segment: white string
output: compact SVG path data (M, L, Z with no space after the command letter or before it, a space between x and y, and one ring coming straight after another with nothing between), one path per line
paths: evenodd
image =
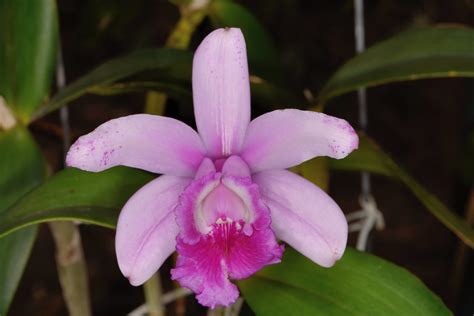
M361 210L348 214L346 218L348 222L355 221L349 224L349 232L354 232L359 231L356 247L358 250L365 251L367 248L367 243L370 232L374 227L378 230L382 230L385 225L383 215L377 207L376 203L374 199L371 195L364 197L361 195L359 202L361 206Z
M366 172L361 172L361 194L359 201L361 209L346 216L348 222L356 220L349 225L349 232L355 232L359 231L356 248L362 251L367 251L367 245L368 237L375 224L376 229L383 229L384 225L384 221L382 213L378 209L374 199L371 193L370 173ZM354 20L355 42L355 47L358 54L362 53L365 49L364 7L364 0L354 0ZM368 122L366 88L361 88L357 90L358 102L359 123L361 131L367 132Z
M173 290L162 295L161 297L161 301L163 305L169 304L170 303L178 299L179 298L184 297L192 293L189 289L185 288L180 288ZM128 312L128 316L145 316L148 314L149 310L147 305L143 304L138 307L129 313Z

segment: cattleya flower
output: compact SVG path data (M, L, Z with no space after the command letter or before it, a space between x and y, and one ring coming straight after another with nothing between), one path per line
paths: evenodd
M85 170L97 172L119 165L138 168L163 175L144 186L130 198L120 213L116 234L116 252L120 270L134 286L143 284L176 249L178 255L176 267L172 271L172 278L196 293L198 301L204 306L229 305L239 297L238 288L229 280L247 278L266 265L277 263L281 260L283 249L276 238L282 240L319 265L329 268L343 255L347 239L347 223L341 209L327 194L310 182L286 169L317 156L342 158L358 147L358 136L346 121L320 113L290 109L273 111L250 121L250 90L245 41L239 28L217 29L207 36L196 51L193 62L192 83L195 115L198 133L184 123L171 118L142 114L128 116L108 121L89 134L78 139L67 155L67 165Z

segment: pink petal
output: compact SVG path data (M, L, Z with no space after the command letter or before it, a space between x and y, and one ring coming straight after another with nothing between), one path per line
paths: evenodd
M251 174L249 168L245 162L238 156L232 156L227 159L223 165L222 169L222 173L226 176L241 177L250 177Z
M170 118L144 114L137 114L111 120L101 125L92 132L79 138L70 149L67 156L67 165L89 171L98 172L119 165L123 165L142 169L156 173L192 177L203 159L205 150L199 137L193 129L180 121Z
M129 280L131 284L136 286L142 284L156 272L169 255L174 252L176 243L175 239L179 230L175 220L174 209L177 205L179 196L191 180L183 178L164 175L154 180L143 187L131 197L122 210L118 220L115 243L118 262L121 271Z
M344 158L352 151L358 147L358 136L350 125L344 120L329 116L321 113L291 109L273 111L256 118L249 125L242 150L241 156L248 164L252 172L274 169L283 169L291 167L318 156L327 156L338 159Z
M272 227L277 237L283 240L307 257L322 266L327 267L332 266L336 260L340 259L345 249L347 240L347 223L343 213L336 203L326 193L310 182L295 174L285 170L272 170L258 173L253 176L254 181L259 185L262 196L270 210L272 218Z
M195 115L198 130L208 151L208 155L214 158L229 156L240 151L247 126L250 120L250 89L245 40L240 30L235 28L217 29L206 37L198 48L194 56L193 64L192 83Z
M214 163L207 157L203 159L195 175L195 179L198 179L210 174L211 173L215 173L216 171L216 169Z

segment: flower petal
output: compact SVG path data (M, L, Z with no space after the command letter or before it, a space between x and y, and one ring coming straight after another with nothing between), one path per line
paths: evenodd
M68 166L76 167L84 170L98 172L119 165L123 165L142 169L156 173L192 177L203 159L205 150L199 137L193 129L180 121L170 118L144 114L137 114L111 120L101 125L92 132L79 138L69 150L66 161Z
M199 179L211 173L215 173L216 171L214 164L209 158L205 157L202 161L198 169L197 170L194 178L197 179Z
M206 37L198 48L194 56L193 65L192 82L195 117L198 130L208 151L208 155L214 158L220 158L239 152L244 138L246 129L250 120L250 89L245 40L240 30L236 28L217 29Z
M131 284L136 286L145 282L162 264L170 254L174 252L176 243L175 239L179 231L173 211L177 204L179 196L190 180L178 177L164 175L152 181L143 187L131 197L122 210L118 220L115 243L118 262L121 271L129 280Z
M273 111L256 118L249 125L242 150L241 156L248 164L252 172L274 169L283 169L291 167L318 156L327 156L338 159L346 157L352 151L358 147L358 137L353 128L344 120L321 113L291 109Z
M223 165L222 169L222 173L226 176L241 177L250 177L251 174L249 168L245 162L238 156L232 156L227 159Z
M203 239L198 243L193 245L188 244L179 239L177 245L178 258L176 267L171 270L172 279L179 281L180 285L190 289L197 294L197 298L200 304L213 308L217 305L222 305L226 306L235 302L239 295L239 291L235 285L229 281L224 262L222 250L211 238Z
M272 170L255 174L252 179L259 185L262 196L270 210L272 218L272 227L276 235L307 257L322 266L327 267L332 266L336 260L340 259L346 247L348 230L345 217L338 205L326 193L310 182L295 174L285 170Z

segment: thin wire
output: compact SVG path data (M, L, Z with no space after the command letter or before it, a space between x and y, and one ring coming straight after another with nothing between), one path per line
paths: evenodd
M354 4L355 8L354 13L354 18L355 44L356 51L358 54L362 53L365 49L365 37L364 14L364 4L363 0L354 0ZM368 124L368 110L366 88L361 88L357 90L358 100L358 109L359 123L361 131L367 132ZM371 193L371 189L370 174L366 172L361 172L361 189L363 197L367 200Z
M356 247L358 250L367 251L370 232L374 227L379 230L384 228L384 224L383 215L378 208L371 193L371 187L370 174L367 172L361 172L361 194L359 200L362 209L353 213L347 215L347 221L354 221L349 226L349 232L359 231ZM354 0L354 21L355 43L356 53L359 54L365 50L364 6L363 0ZM368 126L368 114L367 95L365 87L357 90L358 104L358 109L359 123L361 131L366 133Z
M60 120L63 131L63 157L65 162L67 152L71 144L71 136L69 120L69 113L68 106L64 105L60 110ZM62 52L60 44L59 46L57 56L56 79L56 83L58 90L62 89L66 83L65 68L64 66Z

